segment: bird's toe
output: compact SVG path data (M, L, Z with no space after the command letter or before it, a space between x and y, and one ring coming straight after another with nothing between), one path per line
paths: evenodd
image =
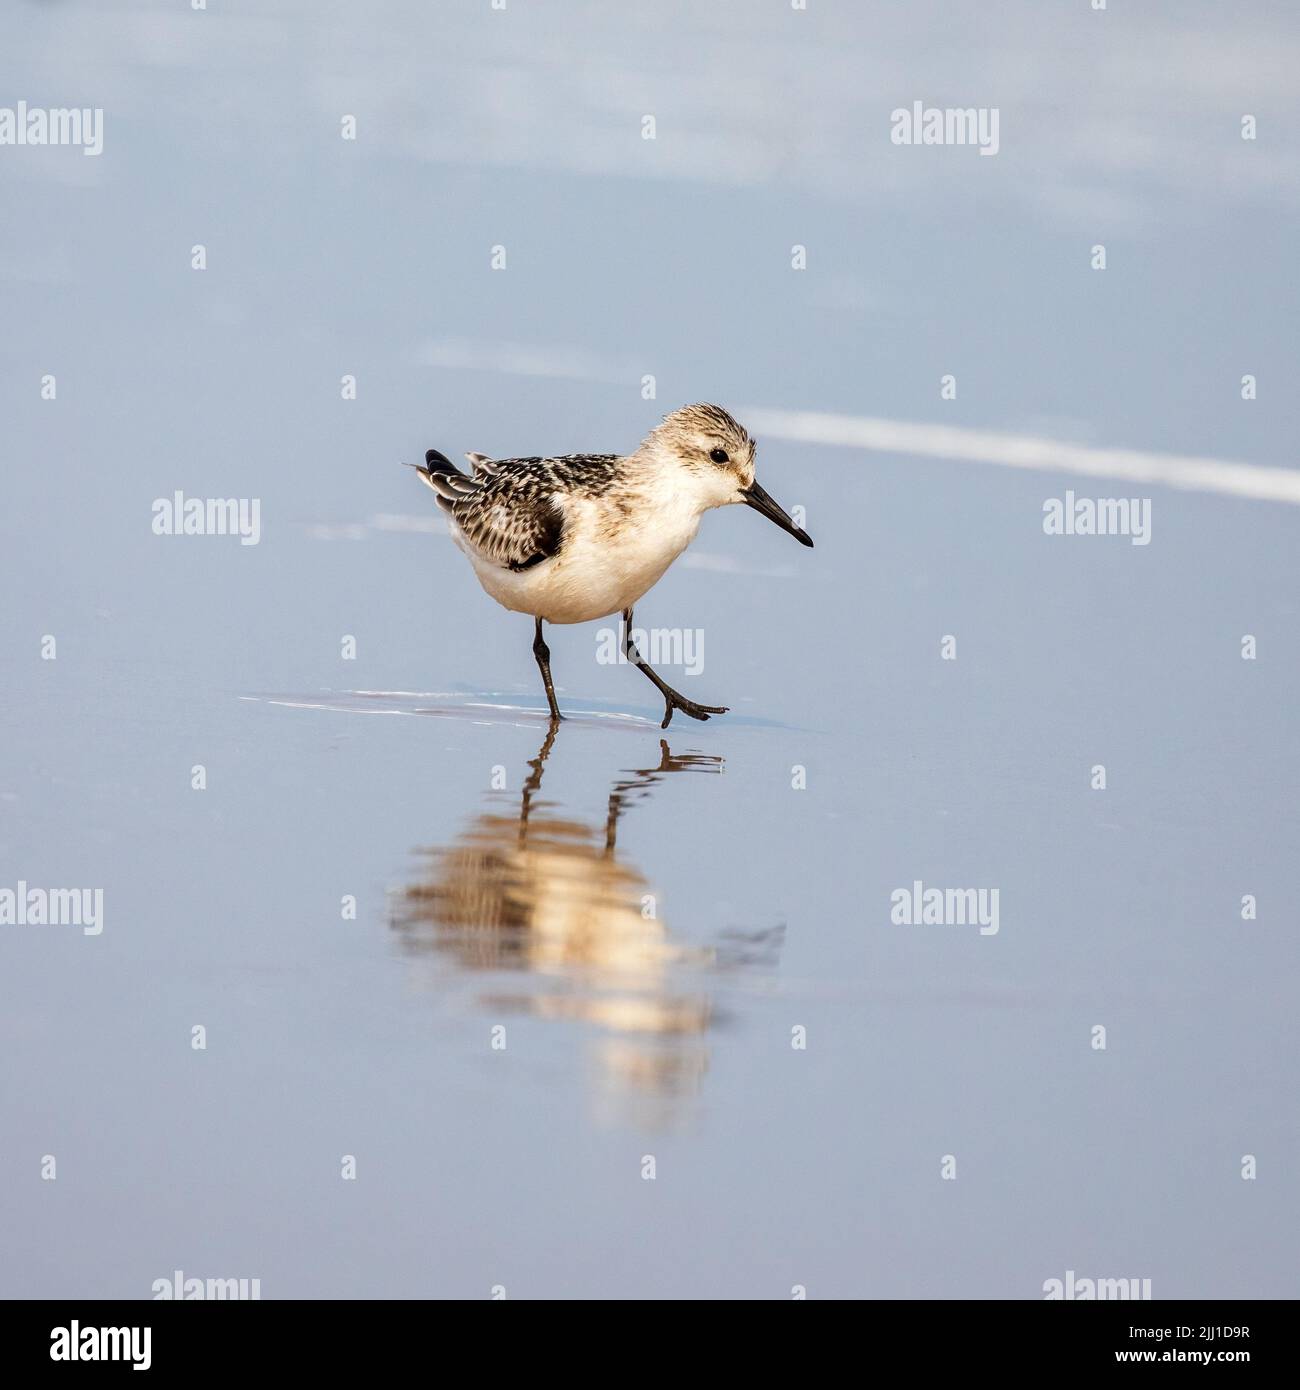
M728 713L728 708L700 705L679 695L674 692L666 698L666 712L660 728L667 728L675 711L680 710L689 717L702 722L707 722L711 715Z

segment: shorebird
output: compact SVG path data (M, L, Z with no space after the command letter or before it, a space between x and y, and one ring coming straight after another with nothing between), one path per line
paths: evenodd
M449 517L452 537L469 558L483 589L506 609L535 617L534 655L540 669L553 723L561 719L542 624L576 624L622 613L624 653L657 687L666 705L661 727L667 728L676 709L699 721L728 709L695 703L667 684L641 657L632 638L633 606L659 579L694 538L705 510L739 502L754 508L808 547L814 542L755 480L755 442L728 412L715 404L694 404L670 413L629 456L588 454L502 459L468 453L472 473L467 475L436 449L428 449L424 466L414 465Z

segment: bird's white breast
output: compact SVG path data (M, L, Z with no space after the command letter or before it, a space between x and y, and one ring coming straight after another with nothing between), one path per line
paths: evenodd
M528 613L558 624L581 623L614 614L635 604L659 579L695 536L701 515L690 499L675 494L671 488L650 485L637 493L612 492L590 497L565 497L565 528L560 553L527 570L511 572L480 555L457 534L456 538L469 555L483 588L509 610Z

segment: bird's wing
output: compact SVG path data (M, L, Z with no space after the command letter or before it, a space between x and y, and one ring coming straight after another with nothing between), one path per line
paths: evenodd
M493 460L493 472L485 471L472 480L461 474L431 473L426 479L438 495L438 505L452 516L465 540L481 555L505 568L517 571L530 568L558 553L564 528L564 510L555 499L556 477L545 467L547 459Z

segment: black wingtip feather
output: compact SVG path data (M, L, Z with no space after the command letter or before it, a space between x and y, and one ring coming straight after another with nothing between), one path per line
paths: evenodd
M431 474L446 474L461 477L467 476L455 464L439 451L431 448L426 451L425 460L425 470Z

